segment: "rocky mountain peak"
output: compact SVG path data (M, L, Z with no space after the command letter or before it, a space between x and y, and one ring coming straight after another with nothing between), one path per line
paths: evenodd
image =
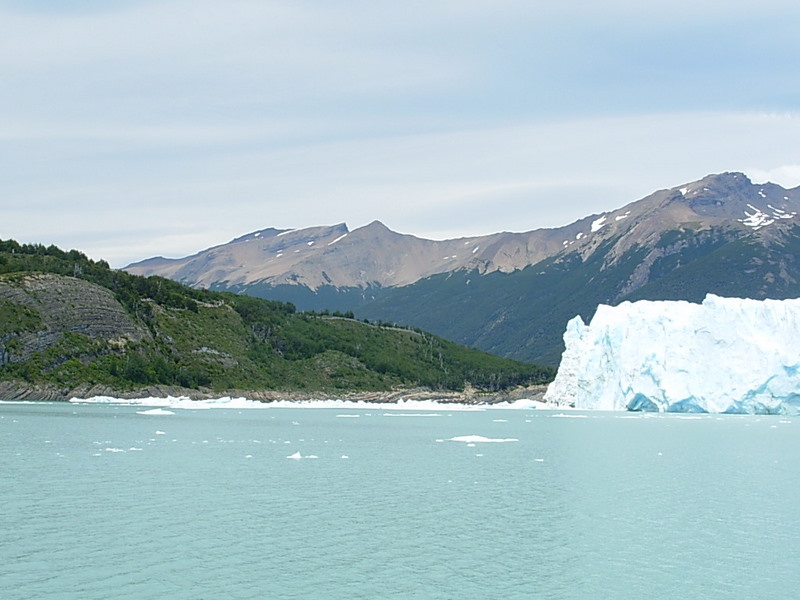
M536 264L545 259L579 253L583 261L604 248L604 263L610 265L633 248L656 248L667 232L693 233L720 228L737 236L780 224L791 224L800 212L800 187L790 191L773 184L754 184L744 173L731 172L707 176L697 181L657 192L614 211L589 216L564 227L439 241L428 240L394 232L378 220L350 231L346 224L284 230L268 227L183 259L152 259L126 267L129 272L146 275L157 274L199 287L236 287L241 290L250 285L300 285L315 291L322 286L366 288L404 286L433 275L473 269L482 274L498 271L508 273Z

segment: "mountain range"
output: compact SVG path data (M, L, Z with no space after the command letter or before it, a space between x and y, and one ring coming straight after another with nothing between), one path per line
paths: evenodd
M393 232L378 221L350 232L345 224L294 230L263 229L181 259L153 258L125 267L132 274L164 276L195 287L230 291L293 303L301 310L348 310L359 316L421 327L457 342L516 359L556 365L563 349L562 335L567 321L577 314L588 320L598 305L640 299L701 300L707 293L751 298L783 298L800 295L800 226L800 188L786 189L773 183L755 184L743 173L722 173L654 193L613 211L591 215L563 227L438 241Z

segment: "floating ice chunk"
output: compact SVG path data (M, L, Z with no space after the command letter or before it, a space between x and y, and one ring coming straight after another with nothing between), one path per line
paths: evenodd
M172 411L160 408L151 409L142 411L137 411L137 414L148 415L172 415L176 414Z
M298 451L286 457L289 459L296 460L299 460L303 458L300 452Z
M449 439L446 441L463 442L468 444L483 443L495 443L516 442L520 440L513 438L488 438L484 436L476 435L467 435L463 436L457 436Z
M524 398L509 402L508 401L487 405L486 408L492 410L525 410L541 408L545 406L542 402L530 399Z
M155 433L155 435L165 435L165 433L164 431L156 430Z
M441 417L442 415L438 413L383 413L383 417Z
M104 450L107 452L116 453L124 453L127 451L121 448L110 447L106 447Z

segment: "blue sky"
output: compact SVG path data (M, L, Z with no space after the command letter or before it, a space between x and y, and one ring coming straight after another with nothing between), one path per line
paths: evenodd
M101 2L0 0L0 237L76 248L118 266L155 255L183 256L257 229L302 227L347 222L351 229L377 219L396 231L438 239L563 225L584 216L616 208L661 188L677 186L715 172L743 171L756 181L770 180L791 188L800 184L800 4L786 1L632 1L542 3L517 0L310 1L105 0Z

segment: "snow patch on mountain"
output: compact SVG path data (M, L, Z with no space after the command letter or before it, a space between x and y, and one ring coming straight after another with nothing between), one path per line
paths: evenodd
M790 213L778 208L776 208L771 205L767 205L771 212L771 215L750 204L746 205L750 210L745 210L745 218L737 221L756 230L769 225L780 219L793 219L797 214L795 211Z
M606 224L607 216L604 215L593 221L590 228L591 232L593 233L598 231Z
M556 405L572 405L581 409L730 413L799 413L800 406L800 299L759 301L708 295L701 304L678 301L650 301L626 302L614 307L600 304L589 326L578 315L568 323L564 338L566 346L556 378L548 389L544 400Z

